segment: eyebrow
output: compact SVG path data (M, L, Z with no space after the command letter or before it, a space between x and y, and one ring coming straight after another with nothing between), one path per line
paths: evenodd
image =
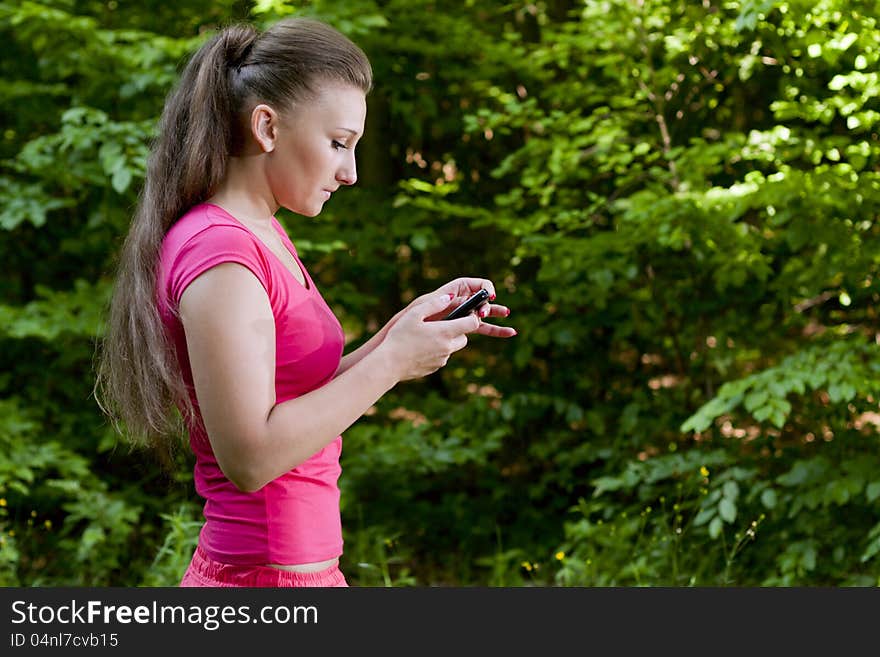
M338 127L337 129L349 132L350 133L355 136L356 136L360 133L352 129L344 127Z

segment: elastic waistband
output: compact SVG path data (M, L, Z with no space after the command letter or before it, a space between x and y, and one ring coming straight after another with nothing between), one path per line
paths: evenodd
M297 572L278 569L269 566L224 564L211 559L201 546L197 546L190 567L200 578L210 581L216 586L267 587L346 587L347 583L337 563L323 570L315 572Z

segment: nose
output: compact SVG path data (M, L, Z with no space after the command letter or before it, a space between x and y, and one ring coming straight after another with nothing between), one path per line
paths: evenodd
M351 153L350 158L347 159L343 166L341 166L337 172L336 179L340 184L349 185L355 184L357 180L357 174L355 158L353 153Z

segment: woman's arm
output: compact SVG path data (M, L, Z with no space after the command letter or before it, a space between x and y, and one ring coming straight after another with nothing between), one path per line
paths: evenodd
M375 334L366 342L355 350L342 357L338 368L334 376L335 377L339 376L372 352L384 339L389 330L404 311L400 311Z
M428 322L424 319L447 308L452 303L448 294L437 295L398 314L395 323L386 330L380 342L329 383L302 396L277 404L275 397L275 324L268 298L260 282L245 266L226 262L208 270L193 281L181 295L180 309L198 404L218 464L228 478L243 491L255 491L309 458L349 427L386 392L400 381L424 376L442 367L453 352L467 345L466 333L477 329L480 322L473 317L447 322Z

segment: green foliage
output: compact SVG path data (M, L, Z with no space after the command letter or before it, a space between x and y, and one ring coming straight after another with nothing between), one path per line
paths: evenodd
M165 521L164 539L152 562L142 575L142 580L136 584L140 586L177 586L187 568L198 541L198 532L202 525L201 510L194 503L183 504L172 514L160 514L161 519Z
M792 403L786 400L789 395L804 395L808 392L824 393L826 406L857 403L865 408L871 408L880 391L880 362L877 344L864 344L860 341L841 340L825 344L811 345L799 353L785 358L777 365L721 386L716 396L702 407L682 425L682 431L705 431L716 418L731 413L740 403L756 422L768 421L778 429L783 429L792 409Z
M472 89L483 96L464 120L465 133L499 158L483 188L495 188L495 212L486 212L485 194L468 197L466 170L455 193L408 184L409 204L495 231L491 243L511 250L504 279L522 338L514 348L510 377L494 371L503 400L530 399L511 416L512 434L540 437L518 460L539 490L532 503L546 507L562 489L582 497L560 545L558 582L600 584L875 583L877 571L858 562L864 547L872 544L876 513L850 469L859 459L874 464L876 403L875 285L878 188L877 94L871 66L878 58L878 27L868 4L735 3L722 6L677 2L649 3L608 2L571 6L566 15L540 13L534 30L522 28L486 56L509 65L507 76L472 80ZM808 455L828 459L816 485L788 479L793 463ZM558 487L543 479L541 454L574 457L574 469L558 472ZM719 472L702 494L684 483L703 466ZM586 432L593 449L574 444L577 434ZM570 415L540 413L541 409L578 409ZM548 401L526 389L546 391Z
M201 523L187 455L180 455L178 478L164 481L146 455L121 449L91 399L93 352L112 282L112 266L143 177L147 149L164 98L184 59L215 26L248 16L264 24L291 13L324 17L354 37L370 55L376 80L359 155L360 184L332 202L314 223L282 212L282 219L355 347L411 298L459 275L490 275L520 335L504 343L476 337L437 375L395 388L344 435L342 493L346 575L353 585L877 585L880 581L880 490L877 325L880 182L880 32L874 2L756 0L722 3L675 0L525 3L346 0L110 4L88 0L0 3L3 133L0 138L0 361L0 579L11 585L175 585L188 561Z
M124 491L110 492L106 483L93 473L88 459L55 440L41 439L38 431L40 424L14 398L0 401L0 525L3 560L3 585L97 585L107 582L108 575L126 563L126 554L142 509L134 503L137 498ZM64 555L65 559L55 559L52 555Z

